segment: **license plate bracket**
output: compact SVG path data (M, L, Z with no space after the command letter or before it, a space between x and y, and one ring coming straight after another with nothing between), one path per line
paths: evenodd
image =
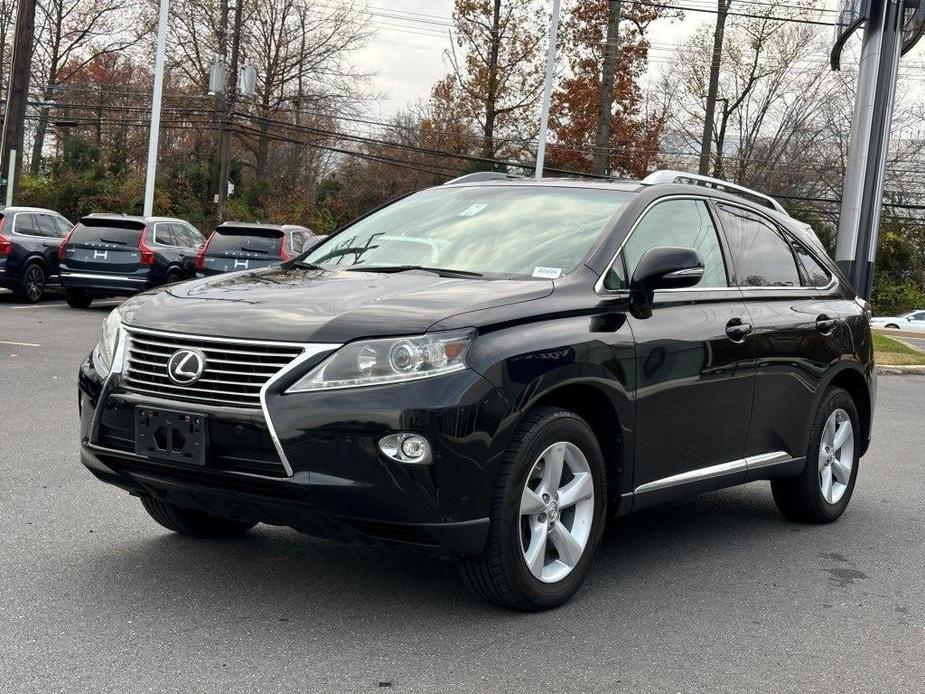
M207 430L207 419L204 415L143 406L135 408L135 453L158 460L201 466L205 466L208 441Z

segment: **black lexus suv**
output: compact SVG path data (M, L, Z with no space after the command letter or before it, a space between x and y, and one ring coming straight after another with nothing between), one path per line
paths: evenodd
M280 225L249 223L229 221L219 225L209 237L196 259L197 276L207 276L233 271L257 269L292 259L317 238L309 228L297 225Z
M65 289L67 303L73 308L87 308L95 297L130 295L154 287L195 277L196 258L205 241L200 232L185 220L163 217L149 217L94 213L81 219L74 227L61 245L59 253L61 282Z
M13 290L16 300L34 303L43 299L47 285L57 282L59 272L58 263L59 246L73 225L66 218L53 210L29 207L0 207L0 287Z
M205 278L130 298L105 320L100 341L79 371L82 463L95 475L136 495L155 521L176 532L201 537L237 535L261 521L319 535L409 544L457 558L467 585L486 600L524 611L561 605L579 588L589 571L605 520L681 496L766 479L784 517L811 523L833 522L846 510L870 436L876 386L867 304L857 297L808 226L791 219L774 200L753 191L676 172L659 172L640 182L520 181L480 174L407 196L342 229L306 253L277 267Z

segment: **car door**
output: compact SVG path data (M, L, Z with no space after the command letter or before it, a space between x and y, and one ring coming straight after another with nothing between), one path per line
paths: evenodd
M41 238L40 242L47 269L48 276L58 276L59 270L58 249L62 239L56 217L50 214L42 213L35 213L33 227Z
M628 317L636 345L636 366L634 469L637 504L644 505L643 497L657 502L661 492L683 484L684 488L694 490L744 479L743 451L748 430L754 379L748 364L748 346L744 344L741 327L748 319L740 292L733 284L725 262L726 250L706 200L695 197L675 197L655 202L642 214L625 242L621 254L624 268L607 276L612 287L626 284L637 263L647 249L660 246L690 247L698 251L705 266L704 278L690 290L656 290L650 318Z
M744 455L760 459L763 465L773 466L803 456L807 430L820 380L843 351L838 345L846 333L837 306L825 299L822 285L832 279L824 268L806 270L793 250L798 244L801 254L810 252L786 233L770 218L752 209L725 202L716 202L715 206L729 245L732 264L741 289L752 330L746 341L755 374L755 395Z
M925 332L925 311L919 311L909 316L908 321L908 328L909 330Z

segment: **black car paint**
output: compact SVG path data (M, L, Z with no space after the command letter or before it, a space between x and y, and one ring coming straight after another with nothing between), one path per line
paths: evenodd
M126 296L160 286L170 281L191 279L195 277L195 259L203 241L198 231L186 222L170 218L153 218L95 215L84 219L97 223L103 223L110 219L117 223L134 221L146 230L145 243L154 253L154 263L146 266L139 265L140 249L103 242L77 242L68 240L64 247L64 257L60 264L62 286L67 290L76 290L93 297ZM162 243L157 240L157 224L183 224L199 236L199 246L179 246Z
M63 216L51 210L32 208L11 208L0 209L0 215L5 221L0 231L11 244L11 254L0 257L0 287L15 289L19 287L23 272L31 263L38 263L44 270L47 282L54 283L58 281L59 270L58 249L64 237L35 236L17 233L15 221L19 214L47 214L61 219L70 224Z
M689 186L644 186L579 269L557 280L471 280L442 278L422 271L388 274L307 269L291 261L280 267L183 284L128 300L123 318L127 325L171 332L256 339L340 343L360 337L388 336L473 327L479 331L462 372L407 383L321 393L283 394L283 390L331 353L320 353L276 383L267 394L266 407L294 473L283 479L260 479L220 470L186 470L97 445L100 425L129 430L133 406L153 401L120 391L118 373L103 384L89 360L81 368L82 460L97 476L139 494L156 493L176 503L332 535L370 537L442 547L453 553L479 552L485 539L494 477L503 454L526 413L539 404L554 404L574 409L594 426L607 460L611 513L622 514L677 496L761 478L799 473L804 463L810 415L829 383L839 383L855 394L862 417L861 448L866 450L874 401L873 358L865 312L832 262L825 263L837 281L832 288L657 292L651 318L634 317L627 292L609 292L596 286L640 215L653 202L677 194L745 203L731 195ZM652 480L771 450L788 454L780 464L644 493L634 490ZM434 447L434 465L421 468L390 461L376 450L380 436L407 430L429 437ZM267 437L263 418L165 400L152 404L203 413ZM753 321L756 330L740 344L729 339L724 328L733 318ZM830 334L823 335L816 322L823 314L836 320ZM786 218L768 213L782 227L789 228Z

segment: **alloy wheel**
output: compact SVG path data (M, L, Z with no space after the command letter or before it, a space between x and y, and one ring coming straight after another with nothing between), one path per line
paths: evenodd
M555 583L566 577L577 565L584 554L591 532L594 515L594 481L587 458L575 444L563 441L552 444L536 460L527 478L520 504L520 533L523 558L533 576L544 583Z
M854 435L852 422L847 412L840 408L833 411L824 425L819 448L818 463L818 472L820 488L825 501L830 504L837 504L843 496L849 484L854 465Z
M29 300L35 302L40 299L44 290L44 274L41 268L36 265L31 265L27 271L25 280L25 294Z

